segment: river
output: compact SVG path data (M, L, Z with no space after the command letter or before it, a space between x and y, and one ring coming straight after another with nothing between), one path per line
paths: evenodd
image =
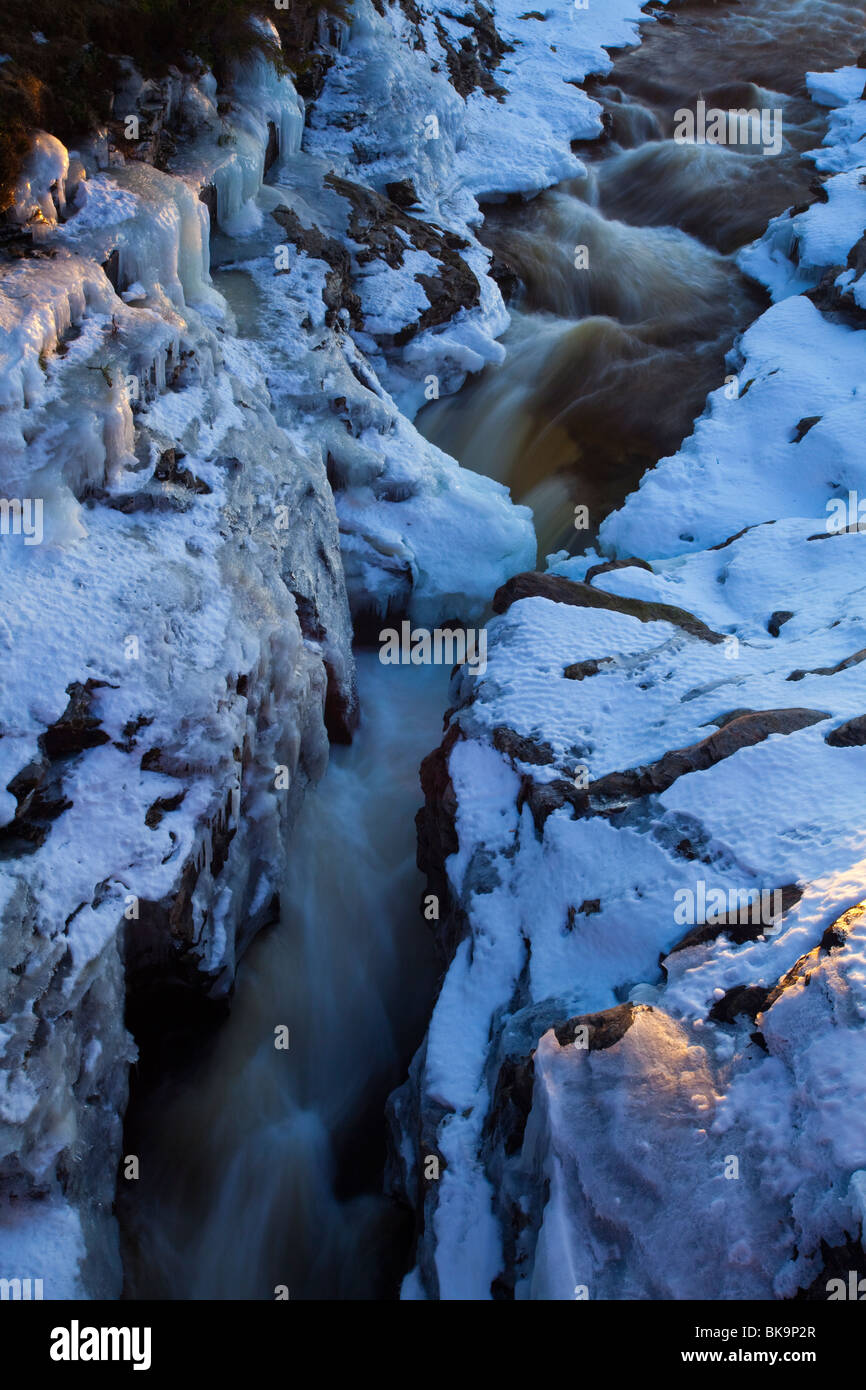
M516 200L488 207L483 237L514 285L506 361L421 413L420 429L469 467L499 478L534 509L541 556L561 546L579 552L646 469L678 445L727 371L725 358L737 334L768 302L738 271L733 254L787 207L816 197L814 168L800 154L821 142L825 117L807 98L803 72L855 61L863 43L865 5L814 0L761 0L753 5L692 3L673 7L673 20L647 26L642 46L618 53L612 73L587 85L607 112L608 138L579 148L588 173L524 204ZM358 655L363 722L352 748L332 750L329 772L306 800L295 832L280 924L257 939L240 966L231 1014L195 1057L134 1101L127 1123L127 1150L140 1154L142 1174L134 1202L121 1202L128 1298L271 1299L286 1291L291 1298L380 1299L395 1297L411 1256L411 1219L383 1196L384 1104L423 1036L438 981L431 937L420 908L423 884L414 863L419 762L440 739L449 681L446 669L382 666L370 651ZM700 100L726 108L761 106L781 110L785 145L776 157L752 148L678 144L673 138L675 112ZM589 523L575 528L577 506L586 506ZM274 1046L279 1027L288 1029L288 1048Z

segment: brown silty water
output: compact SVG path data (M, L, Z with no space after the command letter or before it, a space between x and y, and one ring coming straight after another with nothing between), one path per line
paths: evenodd
M769 304L765 292L738 272L735 251L761 235L772 217L821 196L819 175L802 153L821 145L827 114L809 99L804 73L856 62L866 46L866 2L748 0L739 4L688 3L663 11L638 48L620 51L610 74L585 85L603 107L605 131L598 141L574 143L587 173L522 204L488 206L482 237L510 282L517 276L504 364L488 368L457 395L426 406L416 422L424 434L468 467L497 477L534 510L540 557L561 547L580 552L594 536L600 523L658 460L677 450L712 391L725 382L725 358L739 333ZM764 153L760 144L679 143L680 111L696 113L699 100L711 109L780 113L780 152ZM590 528L575 530L576 506L588 508Z

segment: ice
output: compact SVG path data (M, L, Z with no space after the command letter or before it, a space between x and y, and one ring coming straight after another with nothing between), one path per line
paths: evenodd
M30 154L24 164L20 178L14 190L9 215L14 222L25 224L35 220L53 225L65 207L65 182L69 167L69 158L66 149L60 141L45 131L38 131L34 135Z

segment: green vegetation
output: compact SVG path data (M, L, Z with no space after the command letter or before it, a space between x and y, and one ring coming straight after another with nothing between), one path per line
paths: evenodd
M194 72L197 60L213 69L219 81L229 60L256 48L275 48L248 23L256 13L272 20L281 36L285 63L295 72L304 68L318 15L323 11L345 17L345 0L290 0L290 9L278 10L266 0L78 0L64 7L51 0L4 0L3 35L0 39L0 53L8 59L0 64L0 212L8 206L31 130L42 127L69 144L110 118L112 95L118 79L120 57L131 57L144 77L159 78L172 66Z

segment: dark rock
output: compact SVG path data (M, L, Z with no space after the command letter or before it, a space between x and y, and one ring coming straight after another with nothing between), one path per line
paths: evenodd
M445 864L446 860L460 848L456 828L457 800L448 765L451 750L463 736L457 723L451 725L441 744L421 762L420 779L426 802L416 815L418 868L426 875L428 892L438 897L440 917L435 925L437 944L444 959L449 960L466 931L467 925L458 906L451 901L451 892Z
M728 547L750 531L760 525L774 525L776 521L769 521L745 526L722 542L707 548L711 551L719 551ZM745 388L741 395L746 394Z
M489 268L488 273L498 286L506 304L512 301L523 289L523 283L518 273L510 263L494 255Z
M418 205L419 201L417 192L411 179L406 178L398 181L388 183L384 186L386 194L390 201L400 208L406 210Z
M160 747L156 746L145 751L140 761L140 771L153 771L161 773L165 775L171 775L162 764L162 754L163 750Z
M348 251L339 241L326 235L318 227L306 228L292 209L278 206L271 214L285 232L288 240L312 258L324 261L330 268L325 278L323 297L326 308L325 322L332 327L337 323L339 312L345 308L353 328L362 329L362 317L360 300L352 287L351 261Z
M363 248L355 254L359 266L380 259L394 269L402 266L408 242L415 249L424 251L441 263L441 272L436 276L418 272L414 277L424 290L430 304L418 318L395 334L381 337L386 346L403 346L420 332L450 321L461 308L472 308L480 302L480 288L477 278L459 253L467 245L462 239L409 214L384 195L332 173L324 181L350 203L349 236Z
M669 956L692 947L707 944L723 934L728 936L734 944L739 945L755 940L765 931L766 923L761 921L753 922L743 919L752 916L750 911L744 909L730 914L719 914L710 921L699 923L688 931L668 952ZM780 921L800 900L805 890L796 884L790 884L773 891L774 900L777 890L780 895Z
M567 805L578 815L587 814L589 807L589 798L586 790L578 789L573 783L561 778L543 783L536 783L527 777L522 782L517 804L519 810L524 804L528 805L537 831L542 832L547 818L554 812Z
M205 184L199 191L199 200L204 204L208 211L212 229L217 228L217 193L216 186L212 184Z
M324 722L330 743L342 745L350 745L360 722L360 703L354 673L349 683L342 678L333 663L326 658L324 664L327 680L324 713Z
M85 683L73 682L67 688L67 693L70 697L67 707L56 723L48 728L39 738L39 745L46 758L51 761L72 756L85 750L109 742L109 735L99 727L99 720L92 712L93 691L105 687L108 683L89 678Z
M864 915L864 903L858 903L845 911L825 930L818 945L798 959L790 969L769 992L763 1011L768 1013L780 997L795 984L801 980L805 986L809 985L812 973L820 963L823 957L845 945L851 930Z
M568 665L564 670L563 674L565 678L579 681L587 678L615 665L612 659L608 658L590 659Z
M866 658L866 648L863 648L849 657L830 667L814 668L810 670L797 669L787 677L787 681L798 681L809 675L829 676L837 673L861 662Z
M0 860L34 852L45 842L52 822L74 803L63 795L62 778L45 761L36 761L25 766L8 782L7 789L16 799L16 811L13 819L0 829Z
M802 418L796 425L794 437L792 442L799 443L814 426L821 421L822 416L811 416Z
M335 54L324 50L320 41L320 25L328 12L321 5L292 3L285 9L271 9L271 16L279 32L283 58L291 72L296 89L306 103L312 103L320 94L328 71L335 60Z
M608 774L589 785L589 795L595 809L605 802L621 803L644 796L663 792L680 777L694 771L706 770L743 748L754 746L774 734L790 734L830 717L826 712L797 708L754 712L738 716L698 743L666 753L656 762L625 771Z
M606 1050L618 1043L632 1026L638 1013L642 1009L652 1013L650 1006L636 1005L630 1001L595 1013L576 1016L554 1026L555 1035L561 1047L574 1043L576 1028L584 1025L588 1030L588 1052Z
M93 505L97 501L110 508L126 515L160 513L184 513L192 506L191 501L172 494L157 493L144 489L135 492L111 495L106 493L94 498L89 498L87 505Z
M857 329L862 329L866 323L866 313L855 300L852 293L853 286L866 270L866 232L849 251L846 266L837 265L827 268L816 288L806 292L806 296L830 320ZM841 287L836 282L843 270L853 270L855 274L853 280Z
M709 1018L717 1022L733 1024L738 1016L744 1015L754 1021L759 1013L765 1009L770 990L759 986L738 985L728 990L711 1008Z
M829 745L835 747L844 747L861 746L866 744L866 715L861 715L848 720L827 735L825 741Z
M279 139L276 124L272 121L268 121L268 137L264 160L264 172L266 173L273 167L279 155Z
M585 583L590 584L594 578L601 574L629 567L637 567L651 573L653 572L651 566L645 561L637 557L630 557L621 559L605 561L590 567L587 571L584 579Z
M109 741L109 735L99 727L99 720L92 712L93 691L107 686L107 682L89 678L85 683L73 682L67 688L69 699L66 709L55 724L48 727L38 740L41 756L20 770L7 785L7 789L16 799L16 810L12 820L0 829L0 858L6 859L34 852L45 842L53 821L74 803L64 794L63 781L68 764L81 753Z
M513 46L502 40L496 29L492 13L481 4L479 0L475 0L474 13L469 11L455 18L472 30L472 36L463 38L456 47L438 16L434 20L438 40L445 53L451 84L464 99L479 87L486 95L502 101L507 94L506 89L496 82L492 75L505 53L513 51Z
M124 922L124 949L128 990L126 1021L140 1048L139 1074L144 1070L152 1080L163 1077L180 1051L186 1057L225 1019L229 1005L228 995L210 995L202 986L203 952L192 902L201 876L207 872L205 857L197 850L185 861L176 890L159 901L139 899L139 919ZM203 828L211 847L209 872L214 879L223 871L236 830L231 817L231 790L224 804ZM279 920L279 899L276 895L262 908L250 930L250 935Z
M180 466L180 461L184 456L182 452L171 446L161 454L154 471L154 480L163 483L174 484L196 494L211 494L210 486L190 471Z
M109 254L107 258L102 264L102 268L116 293L120 293L119 252L116 247Z
M866 1253L861 1240L850 1238L843 1243L832 1247L822 1239L820 1247L823 1264L821 1270L809 1286L799 1290L793 1298L797 1301L827 1301L829 1294L828 1286L831 1280L841 1280L847 1296L850 1290L850 1277L853 1272L856 1289L856 1297L859 1302L862 1296L859 1286L861 1280L866 1280Z
M534 1078L534 1062L532 1054L528 1058L506 1057L499 1070L490 1111L491 1122L486 1127L490 1138L501 1143L505 1154L510 1156L518 1152L522 1146L526 1125L532 1105Z
M492 739L495 748L513 760L535 765L546 765L554 762L554 752L548 743L535 741L519 734L507 726L498 726L493 730Z
M182 791L171 797L162 797L157 799L148 809L145 815L145 824L152 829L159 825L164 815L179 808L185 798L186 792Z
M767 629L771 636L778 638L782 626L794 617L794 613L788 610L775 610L771 616L767 625Z
M740 707L720 715L706 722L702 727L710 725L720 729L734 720L746 715L756 713L748 707Z
M641 622L666 621L695 637L718 645L725 641L724 636L715 632L692 614L673 605L617 596L595 588L588 584L572 581L562 576L534 571L528 571L513 577L497 590L492 603L495 613L503 613L515 602L528 597L543 597L551 601L582 607L591 607L620 612L636 618Z
M138 733L153 722L153 717L141 714L134 719L128 720L123 726L121 739L116 741L114 746L126 753L131 753L136 746Z

